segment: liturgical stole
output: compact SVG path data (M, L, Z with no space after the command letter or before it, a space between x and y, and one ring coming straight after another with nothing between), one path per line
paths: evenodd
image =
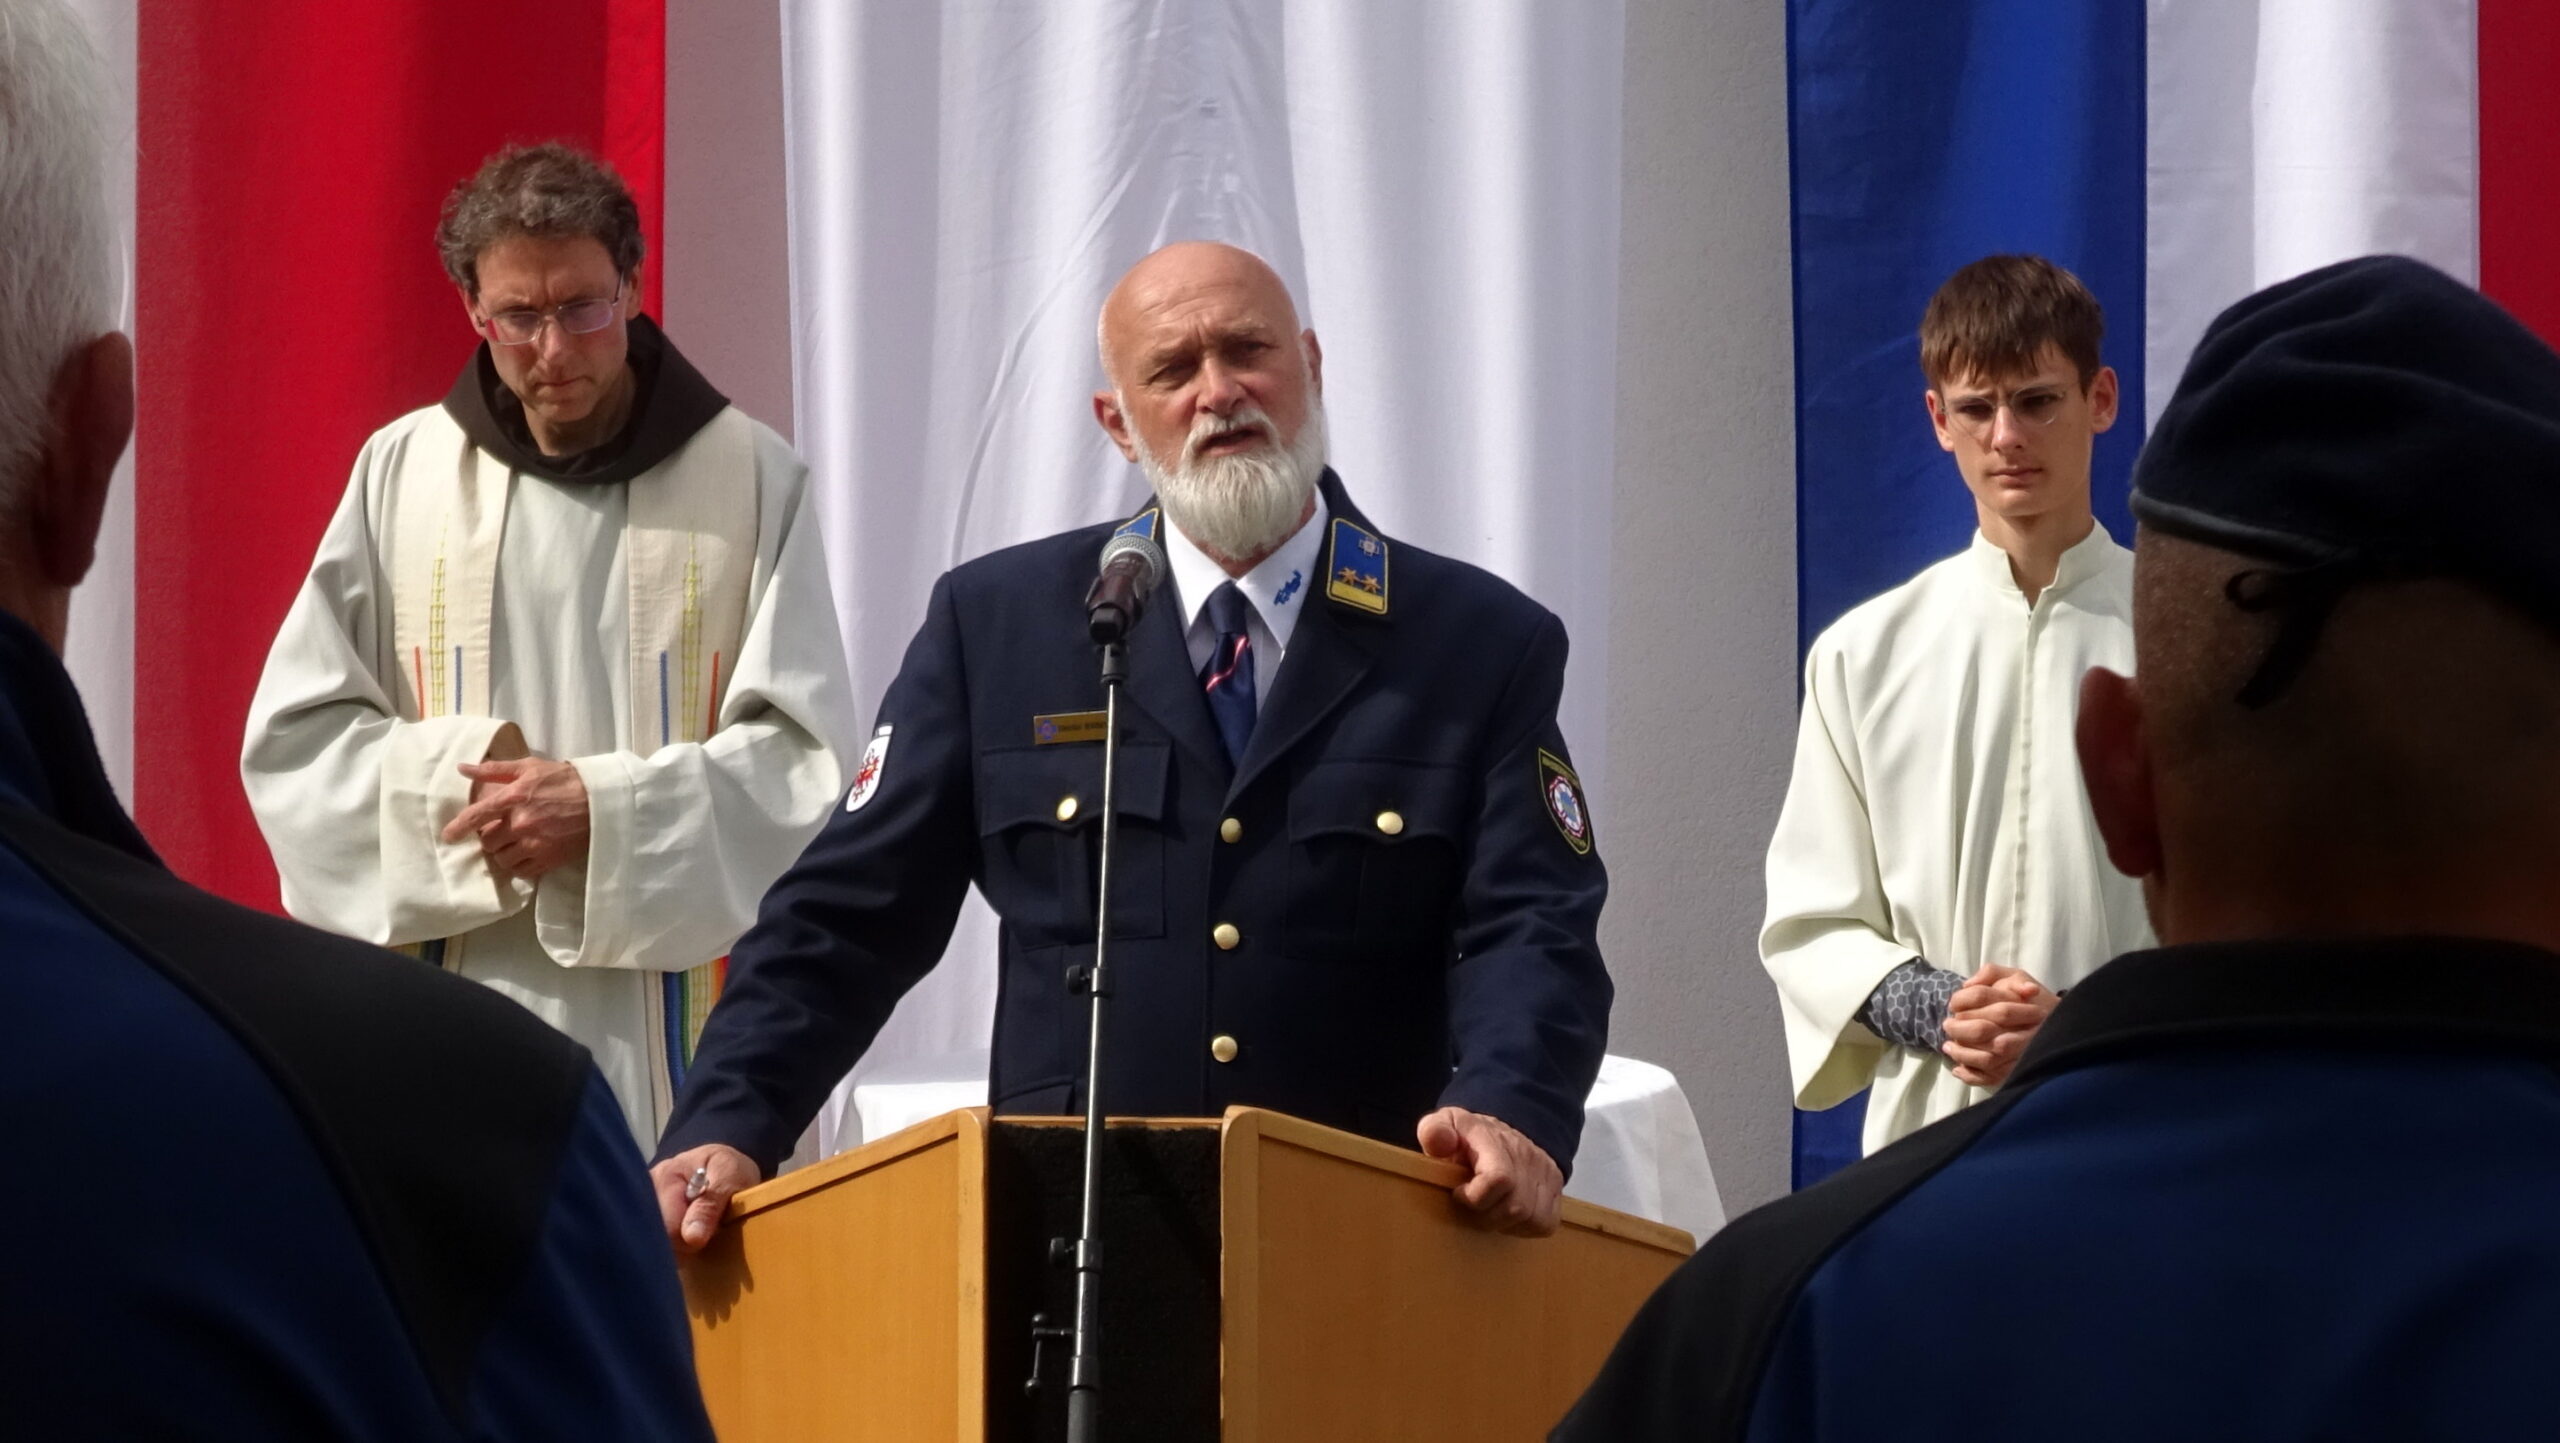
M725 408L665 461L626 482L625 569L629 596L626 747L644 757L669 744L703 741L716 729L722 695L743 639L758 536L758 493L752 423L733 407ZM386 508L386 569L393 589L395 702L403 719L490 715L493 670L490 652L498 557L516 472L471 442L450 416L437 409L412 431ZM725 974L724 958L664 977L648 990L653 1090L663 1117Z

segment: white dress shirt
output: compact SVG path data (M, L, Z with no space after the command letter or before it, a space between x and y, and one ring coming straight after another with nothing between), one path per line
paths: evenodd
M1232 580L1251 606L1248 630L1257 712L1269 696L1299 616L1321 585L1321 551L1328 524L1328 508L1321 491L1315 493L1313 513L1288 540L1243 577L1233 578L1167 518L1167 549L1177 599L1185 616L1187 648L1195 676L1217 648L1217 632L1205 615L1206 598L1220 585Z

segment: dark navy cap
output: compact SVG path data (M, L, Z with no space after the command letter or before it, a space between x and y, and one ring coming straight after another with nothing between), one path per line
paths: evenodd
M2560 630L2560 356L2501 307L2436 269L2407 257L2379 256L2338 263L2266 289L2226 309L2206 331L2138 460L2131 506L2143 526L2272 563L2233 579L2228 595L2244 609L2282 614L2280 636L2239 699L2252 707L2274 700L2300 671L2339 595L2361 581L2434 577L2470 582Z

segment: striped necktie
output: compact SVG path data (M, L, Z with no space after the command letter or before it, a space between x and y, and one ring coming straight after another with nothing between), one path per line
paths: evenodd
M1250 604L1231 581L1220 585L1207 599L1204 614L1218 634L1213 651L1201 670L1201 683L1231 765L1240 765L1257 716L1255 671L1248 632Z

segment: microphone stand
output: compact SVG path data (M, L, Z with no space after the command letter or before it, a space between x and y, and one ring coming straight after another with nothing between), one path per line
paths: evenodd
M1104 1028L1109 992L1107 968L1113 852L1117 828L1116 773L1120 741L1117 710L1128 669L1124 642L1116 638L1101 644L1101 674L1106 700L1094 959L1086 980L1090 1012L1088 1071L1086 1082L1082 1192L1079 1237L1052 1239L1052 1259L1072 1266L1077 1276L1067 1434L1068 1443L1095 1443L1097 1422L1100 1291L1102 1260L1099 1233L1105 1123L1100 1090L1104 1074Z

